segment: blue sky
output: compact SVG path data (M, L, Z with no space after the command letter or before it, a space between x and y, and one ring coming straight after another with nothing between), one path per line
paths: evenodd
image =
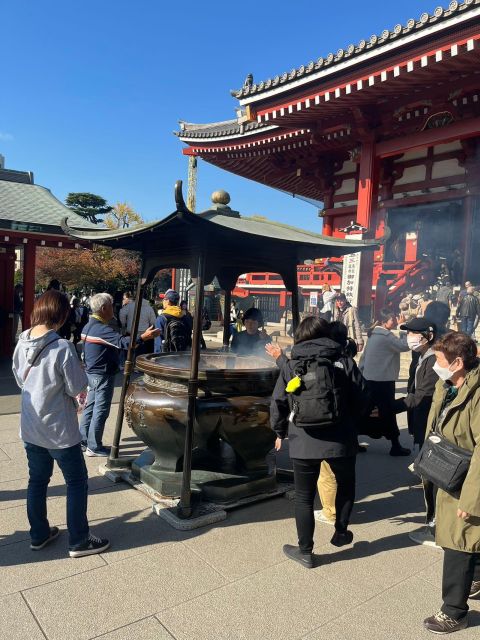
M5 156L7 168L34 171L36 183L49 187L60 200L70 191L89 191L103 196L110 202L127 201L147 220L160 218L173 210L173 184L180 177L186 184L187 161L181 152L182 145L174 135L179 118L190 122L209 122L232 118L237 101L230 96L230 89L240 87L249 72L257 82L343 47L433 10L440 0L406 0L396 3L377 0L335 2L331 0L285 2L281 0L247 3L211 1L129 0L20 0L2 4L0 26L2 65L0 111L0 152ZM247 215L256 214L318 231L320 224L315 207L238 177L199 161L197 210L208 208L211 192L220 187L231 192L232 206Z

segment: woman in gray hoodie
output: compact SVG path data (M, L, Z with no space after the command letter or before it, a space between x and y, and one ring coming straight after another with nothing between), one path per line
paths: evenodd
M69 556L78 557L102 552L109 547L109 541L90 535L87 517L88 476L81 449L75 396L87 387L87 378L72 344L68 341L60 338L57 332L63 325L70 311L70 305L65 295L53 289L43 294L35 303L31 318L32 327L20 335L13 357L13 370L17 383L22 391L20 436L24 442L29 468L29 478L27 494L27 513L29 519L32 551L42 549L59 535L59 527L50 527L47 517L47 490L55 460L62 471L67 487L67 526L69 534Z

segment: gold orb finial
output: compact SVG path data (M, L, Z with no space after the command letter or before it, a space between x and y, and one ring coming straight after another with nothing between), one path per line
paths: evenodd
M230 201L230 195L224 190L220 189L213 192L211 198L213 204L217 204L228 205Z

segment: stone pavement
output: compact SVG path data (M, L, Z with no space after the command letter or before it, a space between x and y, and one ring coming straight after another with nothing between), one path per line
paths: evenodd
M328 544L333 528L318 523L316 533L317 568L309 571L283 557L282 544L296 542L292 502L282 497L230 512L226 522L189 532L178 532L152 513L151 505L143 495L125 484L114 484L98 474L99 459L86 458L90 476L89 516L93 533L111 538L112 548L104 554L78 559L68 558L65 519L65 489L60 472L55 471L49 492L48 510L51 524L61 526L61 537L39 553L30 551L25 505L27 472L22 445L18 438L19 414L4 414L0 418L0 638L8 640L85 640L89 639L196 640L378 640L419 640L433 637L422 628L422 620L440 607L441 551L412 544L406 534L422 524L423 499L415 477L407 469L410 458L390 458L386 441L371 441L367 453L359 455L357 498L353 519L354 545L340 550ZM480 602L472 603L471 627L455 636L467 640L480 637ZM125 427L123 445L130 454L143 448L132 432ZM113 406L105 441L111 441L116 410ZM284 451L280 453L279 466L289 464Z

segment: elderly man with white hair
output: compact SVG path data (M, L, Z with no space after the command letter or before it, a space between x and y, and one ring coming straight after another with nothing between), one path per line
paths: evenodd
M109 415L114 388L114 379L119 367L119 356L122 349L127 349L132 338L123 336L108 324L114 316L113 299L108 293L98 293L90 298L90 304L92 315L89 321L84 327L81 335L84 345L84 357L88 382L88 391L86 403L80 423L80 429L82 440L82 448L88 456L95 456L106 457L109 453L109 448L105 447L102 440L106 421ZM158 335L158 330L150 327L135 340L137 344L153 339Z

